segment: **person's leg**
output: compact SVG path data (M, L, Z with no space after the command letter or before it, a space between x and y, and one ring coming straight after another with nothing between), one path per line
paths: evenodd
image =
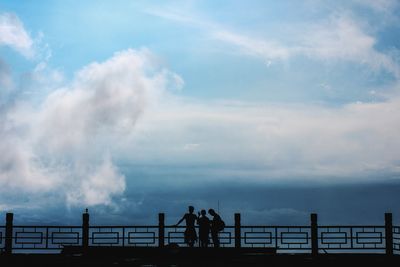
M216 231L212 230L211 233L214 247L217 247L215 248L219 247L219 244L218 231Z
M193 233L191 230L189 233L189 237L188 240L189 238L188 243L189 247L193 247L194 243L194 238Z
M215 242L216 246L215 247L219 248L220 246L219 236L219 232L217 230L215 234L215 239L216 241Z
M209 243L210 243L209 240L209 233L205 233L207 234L204 234L203 241L204 247L208 247Z
M188 228L187 227L184 233L184 240L185 244L187 244L190 248L190 233Z

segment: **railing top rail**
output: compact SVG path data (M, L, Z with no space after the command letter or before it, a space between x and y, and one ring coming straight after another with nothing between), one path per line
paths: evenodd
M292 225L284 225L280 226L276 225L241 225L241 228L310 228L310 226L302 225L298 226ZM232 227L234 227L233 225Z
M385 226L383 225L318 225L318 228L385 228Z
M73 226L65 225L15 225L12 227L17 228L82 228L82 226L72 225ZM3 227L5 227L4 225Z
M310 226L304 225L298 225L300 226L292 225L241 225L240 228L310 228ZM385 228L385 225L318 225L318 228L376 228ZM107 228L158 228L158 225L89 225L90 228L94 227ZM12 227L39 228L82 228L82 225L15 225ZM186 226L180 225L179 226L173 225L165 225L164 228L186 228ZM234 225L226 225L225 228L234 228ZM400 225L393 225L392 227L396 228L400 228ZM0 228L5 228L5 225L0 225ZM197 225L194 227L198 227Z
M160 226L156 225L90 225L89 228L157 228Z

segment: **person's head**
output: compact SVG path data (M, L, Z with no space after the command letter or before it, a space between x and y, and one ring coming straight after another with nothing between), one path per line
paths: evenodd
M206 216L206 210L202 209L204 210L201 210L201 215Z
M210 215L215 216L216 212L215 213L214 209L209 209L208 212Z
M188 209L190 213L193 213L194 211L194 207L193 206L189 206Z

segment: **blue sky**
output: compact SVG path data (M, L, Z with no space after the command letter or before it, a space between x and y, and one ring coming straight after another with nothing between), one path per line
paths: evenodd
M209 185L232 183L242 186L329 186L397 183L400 170L399 112L400 42L399 4L396 0L334 1L311 0L297 1L48 1L1 1L0 6L0 132L1 140L0 153L5 156L0 165L0 209L5 210L49 210L48 198L53 199L53 205L71 211L89 206L101 212L105 209L121 215L128 206L140 213L150 207L144 205L147 197L157 198L158 189L171 188L171 193L159 193L171 203L185 205L172 197L174 192L198 186L204 193ZM270 209L297 216L305 214L287 203ZM215 196L208 201L192 200L195 205L215 205ZM25 196L14 196L22 190Z
M399 44L395 37L399 30L395 10L387 1L380 5L373 2L344 1L340 4L330 4L325 1L309 1L299 2L287 1L266 3L262 1L218 3L174 2L161 3L144 1L131 2L121 1L114 2L102 1L79 3L72 1L61 2L44 1L40 4L5 1L1 9L16 13L33 39L42 33L42 45L47 44L52 55L49 65L60 70L69 78L81 67L94 61L102 61L110 57L114 52L128 48L147 47L159 56L167 66L184 78L186 85L182 94L201 98L225 98L268 101L306 101L336 103L373 100L369 92L377 87L388 86L396 82L390 70L381 66L371 72L369 63L362 63L371 51L385 55L394 53ZM258 41L260 46L271 41L277 43L277 48L287 50L297 46L317 46L303 40L308 34L319 38L333 30L343 30L354 26L354 35L344 36L362 42L362 38L372 38L374 43L369 51L352 59L345 60L339 53L346 40L333 45L332 50L323 55L303 55L317 52L318 48L314 51L297 53L284 59L268 51L254 52L251 48L241 47L227 37L217 37L215 32L226 32L248 39L248 43ZM29 63L23 62L14 55L8 55L22 71ZM334 35L320 42L324 49L328 49ZM329 86L331 91L325 92L320 84ZM344 29L337 28L342 21ZM30 62L31 67L37 62Z

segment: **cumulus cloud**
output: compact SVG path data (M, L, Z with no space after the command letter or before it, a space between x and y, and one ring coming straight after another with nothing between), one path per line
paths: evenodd
M37 130L36 135L47 143L47 148L51 151L55 151L80 147L84 144L94 139L103 132L114 133L126 131L130 131L138 118L146 106L155 100L164 87L166 73L153 73L155 67L151 61L149 51L145 50L140 51L129 50L119 53L104 63L92 63L77 73L75 80L70 87L62 88L55 91L48 95L37 118L37 124L47 126Z
M145 49L139 50L130 49L119 52L104 62L95 62L78 71L73 81L50 92L38 103L31 103L26 100L20 100L2 115L2 127L0 133L2 141L0 150L5 157L0 164L0 180L1 190L16 189L34 193L59 191L70 205L86 205L111 204L113 196L122 194L125 188L125 177L114 163L109 152L112 146L133 130L138 119L145 109L157 100L171 81L179 80L176 75L160 67L155 56Z
M26 31L22 23L16 15L9 13L0 13L0 45L4 45L9 46L17 51L23 55L29 58L33 56L33 42L30 36Z
M57 185L59 177L46 166L42 164L41 160L34 153L29 145L22 139L15 136L7 129L2 128L1 133L2 141L0 145L0 152L2 155L2 159L0 163L0 184L2 188L1 190L7 192L7 190L16 190L32 192L45 191L51 190Z
M85 175L87 173L89 176L76 182L80 183L76 191L67 191L67 202L70 204L79 206L82 202L90 206L99 204L110 205L112 202L112 195L120 195L125 189L125 176L121 174L109 158L106 158L102 163L93 170L88 172L84 171Z

